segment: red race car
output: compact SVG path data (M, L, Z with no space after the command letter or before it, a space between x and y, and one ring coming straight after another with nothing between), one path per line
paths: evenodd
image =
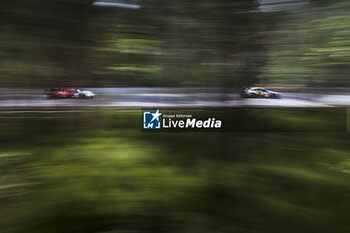
M52 88L46 93L49 99L50 98L78 98L82 99L93 98L95 97L95 94L93 92L79 89L73 88L68 89L56 88Z

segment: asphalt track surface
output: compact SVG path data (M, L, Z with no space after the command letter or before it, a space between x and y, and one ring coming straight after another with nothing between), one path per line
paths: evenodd
M149 108L218 108L223 107L228 108L251 107L307 107L305 108L318 107L350 106L350 93L336 94L323 94L297 93L282 93L282 99L270 99L262 98L246 99L240 98L237 90L231 89L207 88L85 88L93 91L97 96L93 99L48 99L44 89L0 89L0 90L0 110L27 110L44 109L48 110L63 109L102 108L128 108L132 109Z

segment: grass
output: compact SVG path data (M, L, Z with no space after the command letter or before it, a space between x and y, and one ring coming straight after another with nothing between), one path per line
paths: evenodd
M350 157L349 134L342 130L330 133L311 130L307 132L275 132L226 130L222 132L213 131L157 132L148 133L141 130L141 111L103 110L80 112L57 112L56 118L50 113L21 112L22 118L1 119L0 182L0 232L114 232L299 232L346 232L350 230L348 213L350 204L349 163ZM270 122L280 121L301 129L304 124L310 124L310 114L302 113L293 114L282 110L264 110L264 119ZM237 111L212 111L227 122ZM332 126L327 117L318 114L317 124ZM205 117L209 112L204 110L195 113ZM251 112L245 112L245 116L257 116ZM251 118L246 118L246 125ZM231 123L238 119L233 117Z

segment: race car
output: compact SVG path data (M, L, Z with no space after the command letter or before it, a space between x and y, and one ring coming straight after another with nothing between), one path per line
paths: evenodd
M46 93L49 99L50 98L68 98L85 99L94 98L95 96L95 94L94 93L90 91L73 88L68 89L60 88L52 88Z
M258 87L252 87L250 88L245 88L241 93L241 97L244 98L281 98L281 94L277 92L271 91L264 88Z

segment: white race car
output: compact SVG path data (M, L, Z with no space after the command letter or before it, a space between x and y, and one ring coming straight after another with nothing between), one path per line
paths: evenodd
M252 87L250 88L245 88L241 93L241 97L246 98L281 98L281 94L277 92L268 90L264 88L258 87Z

